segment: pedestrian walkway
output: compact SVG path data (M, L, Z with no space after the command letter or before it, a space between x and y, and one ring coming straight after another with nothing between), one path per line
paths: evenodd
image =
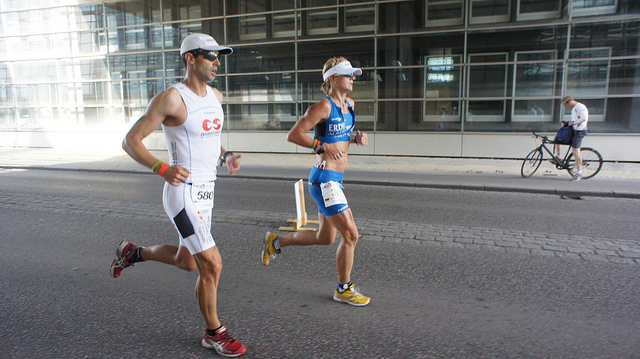
M640 163L605 163L600 173L592 179L572 183L567 172L558 170L548 162L543 163L537 173L527 179L520 177L521 160L474 159L351 155L349 159L349 168L345 175L345 182L359 184L470 190L549 194L575 198L583 196L591 196L625 198L640 198ZM34 148L16 148L0 147L0 168L47 169L118 172L151 173L149 169L137 163L122 151L100 152ZM236 176L243 178L256 178L282 180L306 179L315 157L311 154L244 153L241 160L242 169ZM168 157L166 151L155 151L154 155L166 161ZM226 176L225 171L220 171L220 176Z

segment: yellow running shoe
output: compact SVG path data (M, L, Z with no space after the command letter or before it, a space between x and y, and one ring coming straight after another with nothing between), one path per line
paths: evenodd
M358 290L351 284L346 290L340 293L337 288L334 290L334 294L333 299L338 302L346 303L350 305L357 306L364 306L370 303L370 297L365 296L358 292Z
M269 260L273 258L282 251L274 247L274 241L278 239L278 235L270 232L266 232L263 242L264 244L264 248L262 252L262 261L265 266L269 264Z

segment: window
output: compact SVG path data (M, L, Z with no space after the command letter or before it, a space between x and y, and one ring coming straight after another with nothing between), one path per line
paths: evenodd
M514 78L513 95L518 98L527 97L528 99L515 101L512 113L512 121L517 122L552 122L554 110L554 101L549 99L544 99L544 97L552 97L555 92L555 85L557 81L557 72L556 51L524 51L515 53L516 64L514 68Z
M570 3L572 4L571 13L572 16L589 16L596 15L611 14L616 12L617 4L617 0L574 0Z
M294 12L290 12L286 13L282 13L274 14L272 17L273 37L275 38L301 36L300 23L301 25L301 17L300 13ZM297 34L295 33L297 28Z
M567 79L565 93L577 99L582 98L604 98L608 93L610 62L609 57L611 53L611 48L592 48L588 49L574 49L570 51L566 77ZM593 114L590 107L590 114L589 121L604 121L604 114L606 111L606 99L598 103L598 107L594 106L594 110ZM599 108L599 115L595 112Z
M463 0L426 0L426 9L425 24L427 27L434 26L459 25L463 24L463 4L464 4Z
M510 20L510 0L471 0L471 16L470 23L481 23L506 22Z
M338 33L338 11L334 8L330 9L316 10L309 10L307 13L307 29L309 35L314 35L331 34Z
M371 31L375 31L375 23L376 19L375 12L375 5L367 5L369 6L345 7L345 31L348 32Z
M507 64L506 66L507 53L495 53L493 54L473 54L469 55L469 73L468 94L470 98L469 105L469 112L470 116L467 116L467 121L487 122L501 122L505 120L505 100L502 98L506 96ZM490 100L495 97L501 99L497 100ZM473 98L482 98L478 100L473 100Z
M560 15L560 0L518 0L518 20L528 20L549 19L558 18Z
M514 97L550 96L554 96L554 86L557 74L556 51L525 51L523 52L516 52L515 56L516 64L514 69L515 73L514 78Z
M250 17L242 17L239 19L240 35L240 39L243 40L264 39L267 37L266 22L266 16L256 16Z
M445 130L445 122L458 122L460 119L460 103L458 99L461 95L461 84L462 76L460 55L435 55L425 57L426 68L424 81L425 87L424 96L426 99L425 103L423 121L436 123L436 130Z

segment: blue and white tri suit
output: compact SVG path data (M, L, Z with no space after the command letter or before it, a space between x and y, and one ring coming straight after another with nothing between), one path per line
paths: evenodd
M337 105L328 95L327 98L331 105L331 111L328 119L314 126L314 138L324 143L349 142L355 125L355 113L349 102L345 99L349 112L346 114L342 113L342 107ZM323 197L321 186L331 181L339 182L341 191L344 173L330 170L314 166L311 171L308 179L310 193L318 205L318 211L327 217L343 212L349 208L347 203L336 204L327 206L326 203L327 199Z

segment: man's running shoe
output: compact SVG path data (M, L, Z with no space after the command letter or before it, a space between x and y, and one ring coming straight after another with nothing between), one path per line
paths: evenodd
M581 180L584 176L583 173L577 172L571 180L572 181L576 181L576 182Z
M211 349L215 349L218 354L228 357L238 357L246 352L246 347L229 335L225 326L223 326L217 330L213 336L209 336L206 330L201 343L205 347Z
M262 261L265 266L269 264L270 259L272 259L282 251L275 248L274 243L278 238L278 235L270 232L266 232L263 242L264 244L264 248L262 252Z
M355 306L364 306L370 303L370 297L367 297L358 292L358 290L351 284L346 290L340 293L337 288L335 289L333 299L338 302L346 303Z
M114 279L120 277L122 269L135 265L129 261L131 255L135 252L138 247L126 240L123 240L119 245L116 251L116 257L113 261L110 268L110 274Z

